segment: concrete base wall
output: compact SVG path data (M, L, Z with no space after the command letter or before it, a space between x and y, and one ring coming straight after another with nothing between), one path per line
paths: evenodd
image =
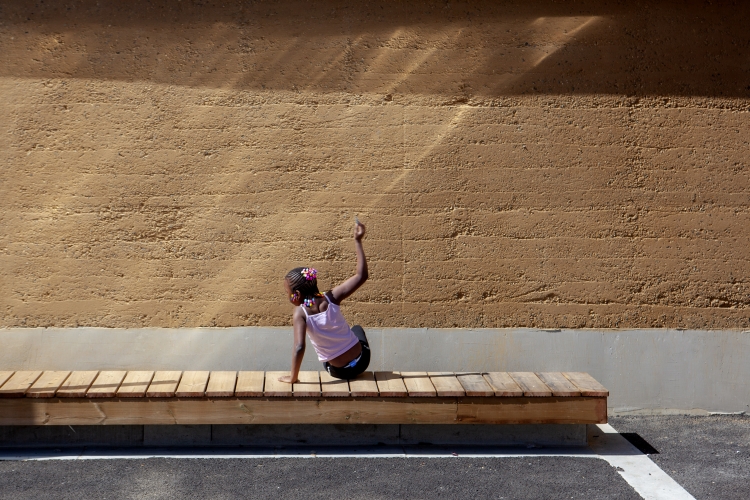
M129 446L260 446L265 447L332 446L418 445L423 444L446 445L539 446L586 446L586 425L355 425L161 425L139 426L0 426L0 447Z
M436 371L587 371L610 389L609 405L612 413L663 412L667 413L738 412L750 410L750 332L736 330L711 331L658 329L650 330L548 330L526 329L367 329L373 351L371 370ZM0 329L0 370L174 369L179 370L288 370L293 339L289 328L248 327L219 329L115 329L93 328L63 329ZM319 370L321 366L310 347L303 363L303 370Z

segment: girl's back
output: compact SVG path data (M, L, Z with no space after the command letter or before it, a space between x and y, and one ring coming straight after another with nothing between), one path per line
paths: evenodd
M300 306L306 317L307 335L317 354L320 361L327 362L345 353L359 342L341 313L340 307L331 301L329 297L324 296L317 309L322 310L317 313L309 313L305 305Z

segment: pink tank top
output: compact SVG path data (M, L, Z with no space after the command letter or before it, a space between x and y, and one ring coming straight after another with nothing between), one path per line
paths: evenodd
M326 311L315 314L309 315L304 306L301 306L306 316L307 334L321 362L326 362L344 353L359 342L341 313L338 305L334 304L330 297L326 296L328 307Z

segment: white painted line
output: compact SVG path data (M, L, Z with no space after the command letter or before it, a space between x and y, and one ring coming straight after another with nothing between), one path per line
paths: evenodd
M590 427L589 442L590 447L597 456L609 462L628 483L646 500L696 500L687 491L653 462L648 456L643 454L607 423Z
M596 454L588 447L566 447L534 448L506 447L471 446L433 446L429 447L411 446L404 446L404 456L418 458L448 458L453 457L476 458L499 458L530 457L551 456L556 457L597 458Z
M43 461L50 460L100 460L161 458L220 459L321 458L498 458L551 456L555 457L600 458L588 447L574 448L545 448L523 449L508 447L432 446L428 447L414 446L381 446L379 447L311 447L282 449L249 449L239 450L235 448L183 448L109 449L63 448L58 451L44 450L0 450L0 461L25 460Z

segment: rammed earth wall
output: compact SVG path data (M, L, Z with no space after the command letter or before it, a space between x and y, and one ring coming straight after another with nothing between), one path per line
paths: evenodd
M323 287L344 278L355 268L350 233L355 213L367 226L371 279L346 307L347 318L364 325L390 327L747 328L750 324L750 38L748 5L652 2L468 2L264 2L32 2L8 0L0 6L0 326L105 326L109 327L287 325L291 314L279 280L289 268L307 263L319 269Z

